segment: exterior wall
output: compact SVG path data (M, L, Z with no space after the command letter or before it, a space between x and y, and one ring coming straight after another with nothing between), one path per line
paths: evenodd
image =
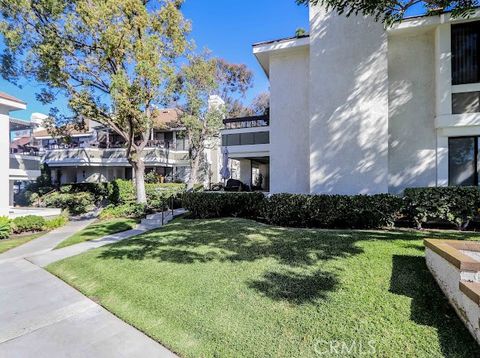
M278 192L309 193L309 151L308 84L309 53L307 48L300 48L271 56L269 68L271 89L270 112L271 119L270 128L270 192Z
M347 17L329 12L319 6L311 6L310 15L311 36L310 43L310 150L310 191L314 193L360 194L370 194L388 191L388 103L387 36L381 23L374 22L371 18L356 16Z
M388 46L389 108L389 151L388 155L389 163L389 192L400 193L407 187L436 186L436 141L435 118L435 72L434 61L435 42L434 31L421 34L417 34L390 36Z

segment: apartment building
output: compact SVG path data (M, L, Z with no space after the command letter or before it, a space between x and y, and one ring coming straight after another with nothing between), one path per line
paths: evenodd
M227 147L231 158L240 161L240 177L247 183L253 183L256 170L261 170L268 179L269 192L352 194L399 193L408 187L461 185L479 185L480 87L480 10L469 18L452 19L450 14L409 18L387 29L369 17L358 16L344 17L317 5L310 7L310 35L253 44L253 52L269 79L271 91L269 118L226 119L222 135L222 145Z

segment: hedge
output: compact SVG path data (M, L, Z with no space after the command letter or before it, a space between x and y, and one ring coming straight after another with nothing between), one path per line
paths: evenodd
M11 222L11 221L8 217L2 216L0 218L0 240L9 238L10 235L12 231Z
M189 192L184 194L182 199L184 208L190 211L191 215L196 218L207 218L226 217L230 216L237 217L255 218L259 216L260 210L265 197L263 193L253 192L254 193L241 192L237 193L229 192Z
M110 183L76 183L74 184L68 184L60 186L60 192L65 193L73 193L86 192L91 193L93 197L95 202L99 203L108 198L110 194Z
M135 218L139 219L145 217L147 211L147 206L143 204L131 203L126 204L118 205L110 205L102 210L99 216L100 219L108 219L126 217L131 218Z
M60 208L66 210L71 214L76 215L82 214L88 212L93 206L95 202L94 196L90 193L86 192L69 193L55 192L42 197L45 206L50 207Z
M132 180L126 180L118 179L109 183L109 202L112 204L123 204L137 201L136 200L135 186ZM172 193L176 193L184 191L186 187L184 183L146 183L145 187L147 199L156 202L168 196L169 197Z
M271 224L286 226L303 227L330 228L369 228L392 227L402 208L402 198L387 194L346 196L348 195L307 195L285 194L274 194L264 200L262 207L262 214L265 220Z
M350 196L342 195L309 195L287 194L276 194L266 197L261 193L241 193L203 192L199 193L185 193L183 199L184 207L196 218L208 218L232 216L237 217L245 217L262 219L270 224L285 226L302 227L335 228L375 228L392 226L401 209L402 199L393 195L383 194L369 196L363 195Z
M427 188L412 188L404 190L404 212L407 218L413 222L417 228L421 228L424 223L431 222L443 222L455 225L458 229L462 229L466 228L471 220L478 215L478 211L480 207L480 192L478 187L429 187Z
M18 234L26 232L36 232L44 230L47 221L43 217L34 215L25 215L27 216L16 217L12 222L12 227L13 233Z

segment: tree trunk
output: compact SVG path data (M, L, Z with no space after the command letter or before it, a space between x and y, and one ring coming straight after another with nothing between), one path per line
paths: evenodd
M200 157L198 154L197 157L191 161L191 168L190 177L187 186L187 190L193 189L193 188L197 181L198 172L199 172L200 161Z
M137 203L146 204L147 202L145 187L145 178L144 180L145 172L145 165L142 159L136 161L131 159L130 163L135 173L135 179L136 193Z

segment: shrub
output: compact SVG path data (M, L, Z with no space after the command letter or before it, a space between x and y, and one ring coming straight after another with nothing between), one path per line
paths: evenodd
M63 226L68 222L68 217L65 215L60 215L50 219L46 219L45 222L44 229L49 231Z
M456 225L457 229L464 229L468 224L471 219L478 215L478 210L480 206L480 190L476 187L430 187L426 188L413 188L405 189L404 194L404 214L415 224L417 228L421 228L424 223L431 221L441 222L441 221Z
M50 194L43 197L42 199L44 203L47 207L52 207L61 208L65 210L74 215L82 214L86 212L91 209L94 203L94 198L92 194L87 192L69 193L65 193L55 192Z
M43 217L34 215L28 215L26 216L16 217L12 223L12 228L14 233L18 234L26 232L32 232L43 231L45 224L45 220Z
M147 206L143 204L131 203L120 205L109 205L100 213L99 218L102 219L106 219L126 217L131 218L141 218L145 217L147 210Z
M109 195L108 199L111 204L123 204L136 201L135 188L133 184L132 180L116 179L110 183L109 188Z
M7 239L10 235L12 231L11 224L11 220L7 217L2 216L1 218L0 216L0 239Z
M192 217L201 218L228 217L226 216L255 218L259 216L259 212L262 202L265 197L263 193L253 192L255 193L237 193L203 192L189 192L184 194L182 198L184 207L190 211Z
M344 195L308 195L286 194L276 194L267 198L262 204L262 215L268 223L277 225L301 227L336 228L376 228L393 226L395 220L401 209L402 200L395 196L387 194L350 196Z

